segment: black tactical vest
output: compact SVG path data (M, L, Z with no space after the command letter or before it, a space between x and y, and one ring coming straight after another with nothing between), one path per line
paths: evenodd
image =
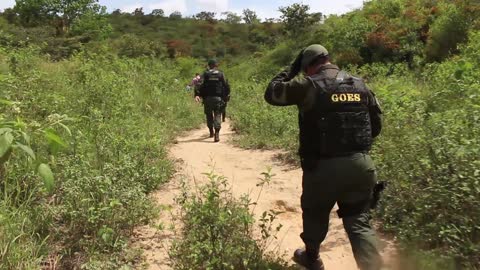
M358 152L365 152L370 150L373 141L371 123L369 113L368 106L371 101L372 95L361 80L350 76L341 70L335 78L327 78L321 74L310 78L316 87L314 107L312 109L299 114L300 138L300 156L304 158L324 158L342 156Z
M204 97L210 97L212 96L223 97L224 91L224 80L223 73L217 70L211 70L205 71L203 81L203 86L201 90L201 96Z

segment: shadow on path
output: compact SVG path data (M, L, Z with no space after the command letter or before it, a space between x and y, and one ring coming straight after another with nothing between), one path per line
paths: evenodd
M184 140L177 140L176 139L175 144L181 144L197 142L212 143L214 143L213 138L211 138L208 136L204 136L199 138L195 138Z

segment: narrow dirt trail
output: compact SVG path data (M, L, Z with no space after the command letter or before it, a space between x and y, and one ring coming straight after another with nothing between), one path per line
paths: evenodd
M248 193L252 198L256 198L260 189L256 186L262 173L270 167L271 171L275 175L269 185L265 186L255 209L255 215L260 215L265 211L274 210L283 212L276 218L283 226L277 240L272 243L271 248L285 254L285 259L290 259L295 249L302 246L302 242L299 236L302 230L302 222L300 205L301 185L301 169L292 169L274 161L274 157L280 152L273 151L243 150L228 143L234 134L228 122L222 124L221 143L213 143L212 139L208 138L208 131L205 127L192 131L181 137L177 138L177 142L171 147L170 152L171 157L179 161L179 171L172 181L166 185L154 195L159 204L165 209L175 209L174 197L180 192L179 185L182 180L195 184L207 182L203 173L211 171L213 165L214 171L228 178L232 186L232 191L236 197ZM170 269L168 261L168 247L173 235L168 226L172 221L171 211L163 211L158 222L166 225L166 229L159 231L147 226L141 227L136 230L137 245L143 249L151 270L164 270ZM327 269L342 270L348 270L357 269L346 234L341 221L332 210L329 232L325 241L322 246L321 256ZM389 261L394 249L392 244L382 240L381 244L385 261Z

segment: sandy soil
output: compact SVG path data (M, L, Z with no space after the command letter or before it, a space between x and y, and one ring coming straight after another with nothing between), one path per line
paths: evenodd
M301 169L294 169L274 161L274 157L281 152L275 151L244 150L236 147L229 143L234 133L227 122L223 124L220 143L213 143L212 139L208 138L208 131L206 127L192 131L178 138L169 150L172 158L177 160L179 168L178 172L171 182L154 194L155 198L164 210L156 224L163 224L164 229L160 231L152 226L146 226L138 228L135 233L136 245L143 249L151 270L164 270L170 269L168 255L169 244L174 234L169 224L173 223L172 214L177 207L174 201L175 196L179 193L179 186L181 181L189 181L194 185L200 185L206 181L203 173L211 171L213 167L216 172L228 178L232 186L232 191L236 197L246 193L255 199L261 190L256 186L262 173L271 167L271 172L275 175L269 185L264 188L255 210L257 216L268 210L282 211L277 218L283 227L278 236L278 240L273 242L269 248L277 250L284 255L286 259L290 259L295 249L303 246L299 235L302 230L302 224L300 204L301 186ZM324 262L326 269L343 270L357 269L351 250L348 239L343 229L342 222L332 210L329 232L321 250L321 257ZM394 248L392 242L381 239L382 253L387 265L394 256Z

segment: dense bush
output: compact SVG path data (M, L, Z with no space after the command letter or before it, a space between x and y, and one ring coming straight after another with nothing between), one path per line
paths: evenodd
M410 90L417 87L409 84L395 85L379 81L374 85L383 98L386 118L386 128L375 152L381 176L391 183L387 196L380 213L386 227L395 231L402 239L413 242L426 249L437 249L443 254L455 259L458 265L479 266L480 258L480 211L477 206L480 201L479 177L480 173L480 120L478 116L480 108L480 86L478 82L478 44L480 37L479 32L473 32L470 41L463 49L463 54L439 65L432 66L430 71L424 74L427 79L421 90L416 93Z
M100 55L83 53L69 60L56 63L49 62L34 49L0 51L0 85L2 100L2 120L17 120L18 129L31 137L26 143L36 154L38 162L49 163L56 177L53 183L41 181L35 173L35 162L25 154L13 152L5 166L5 173L1 173L0 238L1 261L10 269L39 268L41 263L48 265L58 264L67 269L82 265L88 269L116 269L129 262L119 258L125 256L126 238L137 224L147 222L156 212L147 194L167 180L173 169L166 157L165 147L177 132L197 125L202 119L201 111L189 100L191 96L183 91L183 84L177 81L179 70L170 63L147 58L132 60L122 60L109 54ZM114 253L118 256L104 255Z
M185 270L190 269L236 269L289 269L285 262L275 259L266 250L266 245L269 241L281 227L274 227L275 214L264 213L260 221L261 239L257 240L253 237L255 220L249 207L255 204L248 197L234 198L230 190L227 179L212 172L207 175L211 181L204 186L200 187L194 192L186 190L178 200L181 206L181 234L171 249L170 254L173 264L173 269ZM266 172L262 183L264 184L272 177Z

